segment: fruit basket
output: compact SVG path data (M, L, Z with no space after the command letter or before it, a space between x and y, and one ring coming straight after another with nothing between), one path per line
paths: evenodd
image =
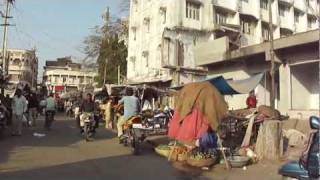
M213 165L217 162L217 156L213 154L207 153L196 152L196 153L191 154L187 159L187 164L191 166L198 167L209 167Z
M172 147L167 145L160 145L155 148L155 152L161 156L166 157L168 157L171 151Z

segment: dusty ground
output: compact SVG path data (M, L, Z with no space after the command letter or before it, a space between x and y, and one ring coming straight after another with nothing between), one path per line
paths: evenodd
M46 132L40 128L29 129L25 130L22 137L13 137L7 136L0 140L0 179L7 180L19 179L30 180L40 180L81 179L135 179L188 180L198 179L227 180L249 180L253 179L266 180L273 180L282 179L277 174L277 170L282 163L260 162L259 164L248 166L246 170L239 169L225 170L224 165L216 165L212 170L204 171L184 166L176 163L172 164L153 153L151 145L145 145L143 154L140 156L132 156L129 149L118 144L115 134L100 128L95 141L87 143L79 135L78 130L75 126L74 121L69 119L65 121L66 117L59 115L51 132ZM33 132L46 133L45 137L39 138L33 136Z

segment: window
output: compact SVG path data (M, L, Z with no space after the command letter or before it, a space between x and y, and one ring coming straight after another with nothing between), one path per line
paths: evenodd
M260 8L265 9L267 10L268 8L268 0L260 0Z
M269 37L270 39L270 34L269 30L268 25L263 25L262 28L262 36L264 41L269 41L270 40Z
M300 13L296 11L294 13L294 19L295 23L299 23L300 15Z
M254 33L254 22L251 22L247 20L243 19L241 19L241 23L242 33L247 34L253 35Z
M314 26L312 25L316 23L316 19L312 18L309 18L308 16L308 28L312 28Z
M136 27L132 27L133 39L136 40Z
M186 5L186 18L197 20L200 20L200 4L189 2L187 0Z
M279 14L281 17L285 17L286 15L289 10L288 8L282 5L279 5Z
M216 12L216 16L215 19L217 24L226 24L227 22L227 14L219 12Z
M248 0L242 0L240 1L248 3L250 1Z

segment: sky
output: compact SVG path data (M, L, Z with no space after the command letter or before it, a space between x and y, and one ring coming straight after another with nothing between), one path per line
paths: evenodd
M85 56L82 52L83 42L86 36L90 35L94 26L103 24L102 15L109 5L112 16L120 17L124 17L125 13L121 13L120 0L16 0L14 7L11 9L10 13L13 18L9 22L15 26L9 27L8 46L9 48L28 49L36 48L39 61L39 70L41 74L46 60L53 60L59 57L71 56L80 61ZM4 0L0 0L0 7L1 11L4 11ZM1 29L0 41L2 44L2 39L3 29Z

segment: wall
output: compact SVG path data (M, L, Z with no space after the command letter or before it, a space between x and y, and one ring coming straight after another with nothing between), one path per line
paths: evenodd
M314 110L319 108L318 103L319 105L319 80L318 76L319 70L318 63L310 63L306 64L302 64L294 66L291 66L291 78L292 84L291 82L292 94L292 109L295 110Z

